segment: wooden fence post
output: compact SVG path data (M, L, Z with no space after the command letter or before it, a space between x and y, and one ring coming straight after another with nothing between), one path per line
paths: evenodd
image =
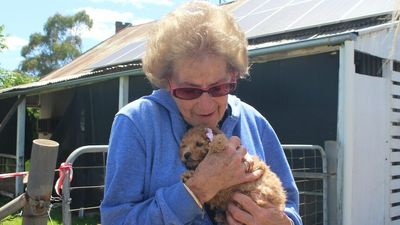
M31 157L31 165L26 193L27 204L24 206L23 213L23 225L47 225L48 216L47 213L50 202L50 198L52 193L54 176L54 170L56 166L59 143L54 141L43 139L37 139L33 141Z
M11 201L7 203L0 208L0 223L1 225L1 220L5 218L9 215L11 215L19 210L23 207L24 207L27 201L26 198L25 193L24 193L19 196Z

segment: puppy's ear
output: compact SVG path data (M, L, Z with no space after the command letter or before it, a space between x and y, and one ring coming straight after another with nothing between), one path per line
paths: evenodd
M216 128L212 128L212 131L214 135L220 134L224 134L223 133L220 129Z
M215 152L220 152L224 151L225 147L226 143L227 145L228 140L226 136L224 134L220 133L220 134L215 135L212 142L210 144L210 151Z

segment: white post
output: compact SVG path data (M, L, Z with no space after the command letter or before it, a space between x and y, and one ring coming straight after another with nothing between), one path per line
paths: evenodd
M129 77L120 77L119 80L119 109L120 109L127 104L128 104L129 98Z
M17 128L16 149L16 172L20 172L24 171L24 166L25 136L25 129L26 107L26 100L25 96L21 96L23 99L19 105L18 104L17 124ZM22 177L16 177L15 186L15 195L18 196L24 192L23 181Z
M338 186L340 191L339 196L341 196L339 204L339 217L338 222L344 225L352 225L352 211L355 207L352 202L353 198L353 165L354 143L353 136L354 130L353 111L354 85L353 85L355 73L354 58L354 41L345 41L344 45L341 46L340 51L339 90L338 117L338 128L337 132L339 152L339 157Z
M328 211L328 223L326 224L338 224L338 194L337 187L338 157L338 148L337 143L338 142L334 141L329 140L331 141L325 141L324 146L327 158L328 185Z
M392 124L392 101L393 97L392 95L397 93L393 89L392 76L394 75L392 70L393 66L393 61L388 59L383 63L382 72L383 77L386 81L386 101L385 114L386 118L385 121L387 121L386 126L387 139L390 140L385 142L385 150L386 148L385 155L386 163L384 174L385 174L384 185L385 189L384 194L384 205L386 206L384 209L384 225L388 225L391 224L391 208L392 187L391 189L392 172L391 155L392 151L391 140L392 140L391 135L393 135Z

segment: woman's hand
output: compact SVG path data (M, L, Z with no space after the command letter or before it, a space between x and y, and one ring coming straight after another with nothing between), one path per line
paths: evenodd
M242 183L253 181L262 175L262 171L257 171L250 173L246 173L248 166L253 162L244 163L244 160L249 160L250 157L246 157L247 150L240 146L240 138L234 136L229 139L224 151L218 153L208 154L195 170L193 177L188 180L186 184L189 188L196 196L202 204L213 198L219 191L233 186Z
M240 205L242 209L240 208L232 202L228 205L227 216L227 220L229 225L239 225L243 224L248 225L291 225L291 221L286 214L268 202L266 207L261 207L256 204L250 197L240 193L236 193L232 196L232 200Z

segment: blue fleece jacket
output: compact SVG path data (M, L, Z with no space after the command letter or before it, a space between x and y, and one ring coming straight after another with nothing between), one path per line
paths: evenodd
M187 128L174 100L166 90L157 90L151 94L130 103L119 111L114 120L110 137L104 196L101 206L101 221L103 225L129 224L144 225L171 225L198 224L211 225L212 223L208 216L201 210L183 185L180 176L186 169L179 157L179 143ZM268 164L275 173L280 177L287 192L287 201L285 211L296 225L300 225L301 221L298 211L299 198L298 191L279 141L271 126L263 116L252 107L241 101L237 97L230 95L227 100L233 112L226 118L221 127L222 131L229 137L234 135L240 137L242 143L250 154L256 154Z

